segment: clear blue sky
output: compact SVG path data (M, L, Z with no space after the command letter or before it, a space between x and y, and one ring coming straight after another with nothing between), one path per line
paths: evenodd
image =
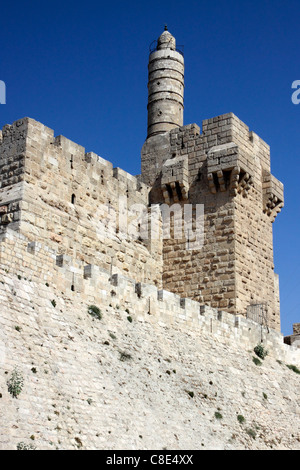
M0 80L5 81L7 88L7 105L0 105L0 127L25 116L32 117L65 136L133 174L140 174L140 151L146 136L147 116L147 68L149 44L162 33L165 22L179 44L185 45L185 106L184 123L201 123L203 119L232 111L270 145L272 173L285 184L285 207L274 223L275 270L280 276L282 333L291 334L293 323L300 322L299 295L300 283L298 175L300 171L300 152L299 143L300 105L294 105L291 100L293 80L300 80L299 55L300 37L299 30L300 0L260 0L162 1L143 2L139 1L49 1L2 2L0 24Z

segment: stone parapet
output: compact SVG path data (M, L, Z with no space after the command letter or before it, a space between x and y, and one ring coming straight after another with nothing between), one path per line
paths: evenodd
M285 337L284 340L285 344L292 345L295 347L296 347L300 348L300 323L298 323L293 325L293 334Z
M30 242L26 237L8 229L0 235L0 259L2 272L9 271L11 278L16 277L45 285L50 285L65 296L80 295L81 302L119 309L127 310L141 321L157 322L168 325L179 325L184 329L192 329L199 332L199 336L213 335L218 342L229 344L234 341L240 343L241 348L252 348L261 343L268 349L270 355L280 360L298 364L300 360L300 351L296 345L284 344L283 337L279 332L265 327L254 321L239 315L233 315L225 311L208 306L165 290L160 290L156 286L145 283L139 283L119 272L110 272L95 265L86 265L78 259L71 259L63 255L59 255L50 248L39 243Z

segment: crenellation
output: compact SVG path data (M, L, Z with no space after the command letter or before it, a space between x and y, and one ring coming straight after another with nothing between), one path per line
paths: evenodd
M83 162L86 154L85 149L84 147L61 135L59 135L55 137L53 144L59 148L64 154L68 155L68 154L81 157Z
M225 311L205 305L187 298L182 298L178 295L166 290L158 290L156 286L143 283L138 283L132 279L119 273L112 274L96 265L85 265L81 262L76 262L70 258L55 254L52 249L38 242L32 243L25 237L7 228L0 238L0 251L2 270L7 266L5 253L12 253L11 247L14 246L14 253L18 255L9 259L10 272L23 275L32 269L32 280L49 280L59 289L63 289L71 293L74 285L74 294L81 293L83 299L90 295L90 286L93 287L94 302L96 302L99 290L94 288L101 283L102 288L100 294L102 301L110 302L115 298L120 307L130 304L135 306L135 310L141 315L145 306L149 306L149 298L151 301L151 316L164 319L190 322L210 332L218 330L222 337L221 327L235 335L234 329L239 328L246 339L248 330L253 330L254 338L262 328L253 320L239 316L235 316ZM275 330L270 330L277 343L281 335ZM24 258L26 262L26 270L22 269ZM138 306L139 300L143 308ZM264 334L268 337L267 329ZM171 315L175 315L173 320Z
M151 279L159 284L159 278L156 279L160 269L159 251L153 242L132 239L131 233L119 231L120 210L127 211L131 225L139 225L134 220L135 211L130 208L137 204L148 206L149 187L141 181L140 176L134 176L118 168L114 169L111 163L92 153L86 153L83 147L62 136L54 137L54 131L31 119L19 120L19 129L26 129L28 135L25 139L26 143L25 150L23 182L3 190L0 196L0 207L3 206L2 225L12 226L34 239L38 236L40 240L53 242L53 247L60 245L63 252L72 256L77 252L88 262L92 261L96 253L96 258L103 261L102 268L108 268L111 262L112 253L117 252L120 243L127 247L122 260L115 256L116 268L130 272L135 271L137 277L144 276L147 281ZM138 251L138 263L131 263ZM145 259L153 257L145 269ZM104 241L107 248L99 246ZM18 128L14 123L10 128ZM81 224L76 223L79 217ZM19 195L20 201L15 201ZM19 207L14 202L20 202ZM127 202L123 201L127 195Z
M117 179L119 182L127 187L128 191L135 192L139 191L141 187L140 182L138 177L134 176L127 172L119 168L114 168L113 171L113 177Z

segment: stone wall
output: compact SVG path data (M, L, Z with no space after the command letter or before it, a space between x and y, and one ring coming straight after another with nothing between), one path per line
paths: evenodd
M187 204L195 206L204 205L204 235L203 246L191 249L193 238L189 239L185 232L180 236L164 240L163 257L164 262L163 275L163 285L165 289L232 313L242 313L246 316L248 306L255 303L268 303L268 325L280 331L280 320L278 286L278 277L274 276L272 223L283 205L283 185L270 174L270 147L233 114L231 113L203 121L202 130L195 124L174 129L162 136L154 136L147 139L142 150L142 176L145 183L151 186L150 199L151 203L165 203L171 207L175 204L180 204L183 212ZM192 219L195 225L196 217L195 212Z
M300 324L298 323L297 323L293 325L293 334L284 338L284 342L289 345L292 345L300 347Z
M202 130L194 123L148 138L142 149L142 176L133 176L93 153L86 153L84 148L62 136L54 137L54 131L27 117L3 128L0 144L0 163L2 170L0 193L0 206L1 226L16 230L33 242L41 242L65 257L82 261L85 265L94 264L110 272L115 271L124 274L138 282L151 283L177 294L182 298L189 298L230 313L247 315L248 307L254 304L267 304L268 326L280 332L280 321L278 279L274 274L272 224L283 205L283 186L270 172L270 150L266 144L233 114L231 113L203 121ZM184 215L187 206L192 206L190 231L184 230L179 235L174 230L174 217L169 238L162 231L156 239L150 232L150 220L153 207L171 209L175 204ZM196 206L203 206L203 236L200 243L194 243L193 227L198 224ZM163 222L159 216L154 222L157 234Z
M145 318L152 317L157 321L164 322L169 325L182 324L183 328L193 329L204 335L214 332L218 341L231 343L238 340L241 346L250 349L257 344L263 342L271 355L288 362L298 361L300 351L296 348L288 347L284 343L282 334L273 329L263 327L251 319L247 319L240 315L233 315L225 311L207 306L188 298L182 298L177 294L157 288L154 284L143 283L126 276L116 270L108 271L97 265L91 264L86 265L80 258L75 259L59 253L48 247L38 242L32 242L26 237L7 228L0 236L0 259L2 271L8 273L12 276L32 282L50 285L55 289L69 296L78 294L83 302L127 309L134 312L137 317Z
M18 229L20 220L20 210L24 187L25 160L26 144L26 133L24 129L20 129L19 123L14 126L6 125L0 133L0 225L5 226L10 225L13 229Z
M150 236L143 241L140 232L138 213L135 208L140 205L147 210L149 189L139 179L118 168L113 168L112 164L93 153L86 153L84 148L62 136L54 137L53 131L42 124L30 119L26 118L4 128L3 139L0 149L0 158L3 173L0 198L1 225L16 229L33 241L42 242L62 254L80 259L87 264L96 261L98 265L108 270L113 267L127 273L137 280L156 283L160 287L162 265L160 240L152 241ZM22 150L22 174L19 175L19 154ZM5 164L10 165L6 171Z
M16 449L20 443L40 449L182 449L300 449L299 408L299 375L286 366L300 367L299 348L286 345L278 332L262 328L250 320L211 308L148 284L139 283L118 273L111 273L96 265L84 265L80 259L67 258L40 243L34 243L20 233L7 229L0 239L0 364L0 446L1 450ZM15 399L7 386L17 369L23 381L21 392ZM269 353L259 366L253 362L254 347L262 343ZM87 313L90 305L99 306L103 318L98 319ZM75 277L74 289L69 288Z

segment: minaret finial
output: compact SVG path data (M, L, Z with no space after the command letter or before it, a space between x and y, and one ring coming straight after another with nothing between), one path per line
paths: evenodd
M176 40L167 29L167 24L164 30L157 40L155 50L152 50L149 57L148 72L148 115L147 138L151 137L157 134L162 134L169 131L174 128L183 126L183 104L184 82L184 61L183 56L180 52L176 50Z

